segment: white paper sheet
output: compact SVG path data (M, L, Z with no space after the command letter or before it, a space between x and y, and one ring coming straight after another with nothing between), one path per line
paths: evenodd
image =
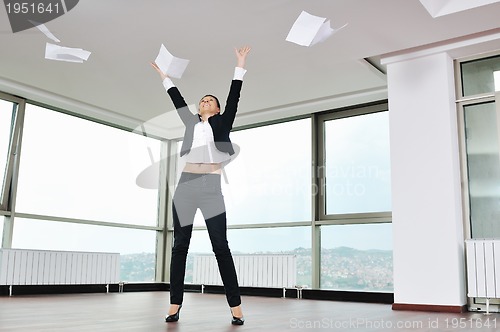
M160 48L159 53L155 61L161 71L170 77L175 78L181 78L188 64L189 64L189 60L178 58L173 56L166 48L162 43Z
M45 25L31 20L28 21L31 23L43 33L50 39L56 42L60 42L60 40L56 37L50 31Z
M330 26L330 20L325 22L326 18L315 16L310 14L305 11L302 11L289 32L286 39L287 41L295 43L302 46L311 46L325 40L336 32L345 27L347 23L343 26L337 29L332 29Z
M80 48L74 48L64 47L50 43L46 43L45 59L61 61L82 63L88 59L91 53L91 52L84 50Z

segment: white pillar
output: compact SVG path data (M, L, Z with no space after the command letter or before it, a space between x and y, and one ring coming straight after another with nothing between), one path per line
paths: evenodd
M464 244L461 191L460 165L453 60L446 52L409 58L387 63L391 151L392 195L392 216L394 243L394 308L399 304L413 306L450 306L459 308L466 305Z

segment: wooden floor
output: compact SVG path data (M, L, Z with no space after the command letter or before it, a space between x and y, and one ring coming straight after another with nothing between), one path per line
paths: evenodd
M244 296L243 305L246 321L244 326L231 326L230 321L230 313L223 295L215 294L186 293L183 307L180 314L180 320L176 323L165 323L164 318L169 302L169 292L126 292L124 293L106 293L58 295L19 295L0 297L0 331L16 332L53 331L141 331L149 332L160 331L194 331L198 332L223 331L269 331L274 332L300 330L375 331L500 331L500 314L495 313L488 316L481 313L471 313L457 314L402 311L392 311L391 305L325 301L301 299L288 299Z

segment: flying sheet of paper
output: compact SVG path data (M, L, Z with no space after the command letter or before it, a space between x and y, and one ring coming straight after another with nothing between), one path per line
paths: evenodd
M159 53L155 61L155 62L163 73L173 78L181 78L186 68L189 63L189 60L178 58L173 56L166 48L162 43L160 48Z
M64 47L49 43L46 43L45 59L72 62L82 63L88 59L91 53L91 52L84 50L80 48L74 48Z
M60 42L60 40L53 35L47 27L43 24L30 20L28 21L31 23L43 33L50 39L56 42Z
M326 18L315 16L310 14L303 10L293 25L287 36L286 40L303 46L311 46L325 40L336 32L345 27L347 23L343 26L337 29L332 29L330 26L330 20L325 22Z

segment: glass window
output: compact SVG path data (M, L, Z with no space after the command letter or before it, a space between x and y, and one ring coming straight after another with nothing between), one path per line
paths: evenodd
M240 146L240 151L236 158L226 168L228 184L224 182L223 191L226 203L229 224L243 224L277 222L309 221L311 216L311 123L310 118L243 130L232 133L232 142Z
M464 115L465 125L467 166L469 187L469 193L471 228L471 234L473 238L500 238L500 225L498 221L500 217L500 176L499 131L497 126L498 120L494 102L464 106Z
M312 282L311 255L311 236L310 227L276 227L278 228L240 229L228 230L228 238L229 246L233 255L274 254L293 254L297 256L297 284L310 287ZM206 230L195 230L193 233L190 245L186 270L185 282L192 282L193 264L193 256L197 254L213 254L208 234Z
M337 119L325 121L324 126L325 158L326 196L326 214L366 213L371 212L383 212L391 210L390 165L389 127L388 112L377 112L368 114Z
M0 99L0 181L0 203L3 202L3 198L1 195L3 195L5 183L5 179L7 164L8 154L12 131L12 123L14 110L16 106L14 103Z
M365 224L321 226L321 288L350 291L393 292L392 225L388 224Z
M462 84L463 96L467 96L485 93L495 92L493 72L500 70L500 55L479 60L475 60L461 63Z
M233 159L225 168L225 174L222 178L222 189L225 200L228 219L228 224L245 224L279 222L309 221L311 216L311 123L310 118L232 132L230 141L237 146ZM194 221L194 226L205 225L202 215L198 212ZM183 158L179 158L177 166L177 178L179 178L184 164ZM178 153L182 143L178 144Z
M143 188L137 184L137 176L154 163L149 154L150 150L154 159L159 161L160 141L32 105L27 104L22 146L16 211L24 213L132 224L157 226L158 190Z
M155 273L156 232L148 230L136 230L132 229L61 222L16 218L12 244L12 248L30 249L76 251L105 252L116 252L121 254L121 273L120 277L122 281L155 281Z

